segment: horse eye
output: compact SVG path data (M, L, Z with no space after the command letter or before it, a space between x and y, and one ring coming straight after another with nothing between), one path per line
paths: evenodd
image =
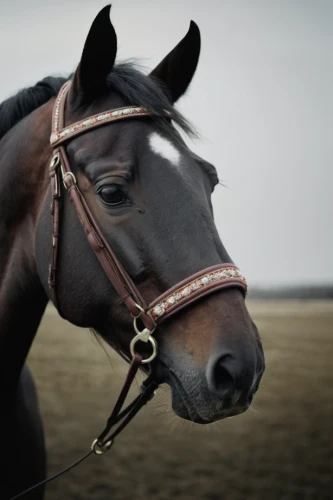
M102 200L104 204L106 204L112 206L118 206L129 202L128 198L124 194L119 186L115 184L110 184L100 189L98 193Z

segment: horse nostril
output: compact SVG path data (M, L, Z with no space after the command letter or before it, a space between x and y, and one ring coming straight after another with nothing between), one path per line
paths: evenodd
M221 362L216 365L214 372L214 385L215 391L220 397L225 398L230 397L233 391L234 384L234 380L232 376L224 366L222 362Z
M234 405L243 403L247 401L252 390L255 374L255 370L256 360L255 356L247 354L246 356L235 356L228 352L216 358L210 359L206 370L206 378L209 390L221 399L231 399Z
M229 367L228 369L227 362L232 357L228 354L219 358L213 365L208 367L207 374L207 381L210 391L217 395L222 399L227 399L231 397L234 391L235 380L232 372Z

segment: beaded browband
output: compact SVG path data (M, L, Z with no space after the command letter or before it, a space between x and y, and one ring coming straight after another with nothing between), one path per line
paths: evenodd
M53 148L68 140L89 130L96 127L132 116L142 117L151 114L148 109L141 106L132 106L119 108L94 115L79 121L67 127L60 129L59 124L59 116L61 104L67 93L71 82L67 82L61 89L57 98L53 115L53 127L50 139L50 143Z
M142 362L150 362L157 353L157 341L151 337L157 325L169 317L200 298L222 288L239 287L246 295L247 287L246 280L237 267L230 263L215 265L200 271L174 286L148 305L120 262L107 241L78 186L76 178L70 166L64 146L65 142L85 132L110 123L124 119L152 115L147 108L132 106L104 112L84 119L66 127L64 123L64 115L65 103L71 83L67 82L60 91L54 107L52 126L51 143L54 153L50 166L51 187L53 200L51 211L53 218L53 252L49 275L49 284L54 302L59 311L56 290L56 278L58 247L60 228L60 178L74 205L90 245L109 279L134 319L134 328L137 335L132 341L130 349L134 356L134 345L139 340L150 341L154 350L153 356ZM137 325L138 317L142 321L144 328L141 332Z

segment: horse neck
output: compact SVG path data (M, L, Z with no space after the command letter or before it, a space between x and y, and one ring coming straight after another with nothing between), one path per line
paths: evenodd
M0 381L1 387L6 379L6 385L14 384L17 380L45 309L48 299L43 289L38 276L34 254L36 224L48 187L48 174L46 166L51 154L48 142L51 121L52 103L47 103L20 122L4 136L0 143L0 311Z

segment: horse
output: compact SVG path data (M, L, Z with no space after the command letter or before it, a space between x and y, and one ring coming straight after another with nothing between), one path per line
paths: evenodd
M265 368L263 349L258 331L247 310L244 299L244 282L222 243L214 223L211 195L219 181L215 167L191 151L180 133L194 134L193 128L174 106L188 88L198 65L201 41L199 27L192 21L186 35L150 74L146 74L132 62L116 62L117 37L110 19L110 6L105 6L93 21L76 71L67 78L48 77L0 104L0 352L2 407L0 417L3 432L1 462L1 498L8 499L45 477L46 459L42 421L33 380L25 361L48 301L52 300L61 315L75 325L92 329L128 361L133 353L133 315L138 339L147 341L134 349L134 354L151 362L141 365L159 385L165 383L171 387L173 411L181 418L205 425L241 413L249 408ZM114 255L108 264L110 273L120 272L120 279L110 279L98 260L100 248L95 248L77 207L79 202L85 206L104 238L103 252L108 245ZM58 201L54 170L58 161L52 141L63 141L59 147L71 170L63 171L59 181L71 194ZM77 124L54 137L54 106L62 88L68 93L63 109L64 126ZM150 311L132 299L133 288L146 302L156 304ZM42 500L44 491L41 486L24 498ZM178 300L182 301L162 323L157 320ZM91 116L106 122L92 128ZM58 219L54 219L54 205L57 201ZM152 341L152 324L157 327ZM123 110L108 113L104 110Z

